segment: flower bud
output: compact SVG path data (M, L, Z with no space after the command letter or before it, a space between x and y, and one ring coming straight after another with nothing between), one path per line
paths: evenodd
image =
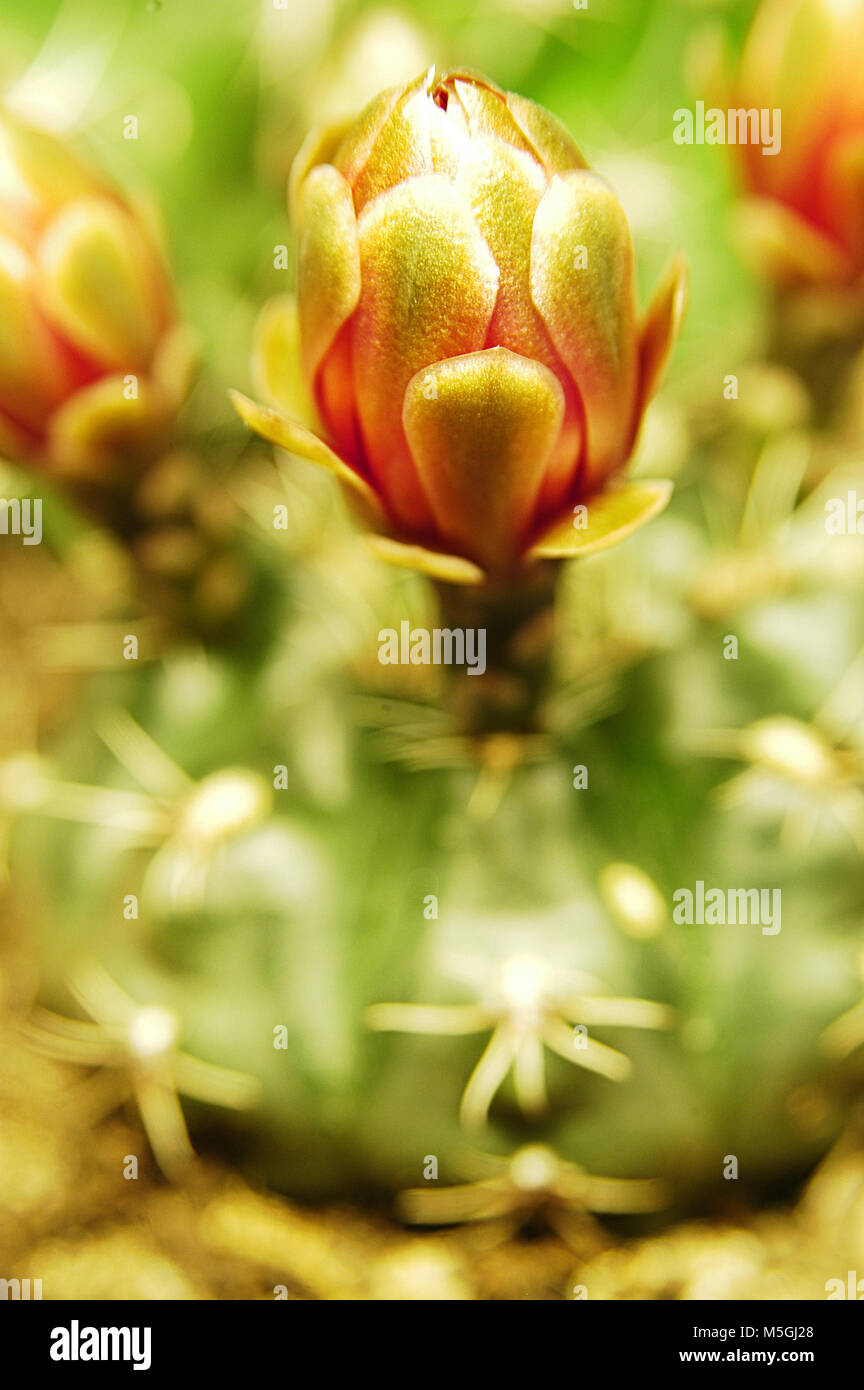
M122 452L125 461L161 431L186 394L192 361L188 332L178 325L169 277L154 234L137 210L54 136L26 125L5 111L0 113L0 452L62 474L93 474L112 467Z
M636 313L632 240L624 210L608 185L588 168L563 126L545 110L468 72L441 76L433 69L407 86L383 92L352 125L309 137L292 170L292 203L299 236L296 322L289 307L266 313L258 356L260 377L271 398L284 403L288 356L294 348L327 442L298 422L237 397L239 411L253 427L285 448L331 467L365 502L388 558L463 583L512 572L529 559L579 553L617 539L664 505L669 485L642 483L606 494L607 484L629 458L644 410L677 332L684 301L684 268L676 263L643 322ZM587 516L574 525L574 507L585 502Z
M846 283L860 280L864 272L864 86L861 76L864 59L864 3L860 0L763 0L748 36L728 97L732 106L780 113L782 132L779 151L765 154L757 142L739 146L739 156L750 200L744 211L744 237L771 278L780 283Z

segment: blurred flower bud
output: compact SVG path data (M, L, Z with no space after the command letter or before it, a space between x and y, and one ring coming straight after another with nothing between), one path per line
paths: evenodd
M461 583L512 572L528 560L582 553L622 537L665 504L669 484L642 482L608 492L608 482L625 463L676 334L684 303L684 267L676 261L642 324L637 317L630 229L619 201L605 182L588 169L565 129L545 110L470 73L441 76L433 69L406 86L383 92L350 127L310 136L292 171L292 202L299 233L297 318L287 303L265 315L258 355L260 380L271 399L286 405L287 358L294 350L329 442L299 423L237 396L238 410L256 430L287 449L332 468L365 501L368 520L389 538L379 548L388 558Z
M599 886L604 900L619 922L626 934L638 940L651 939L660 934L669 919L667 905L655 882L642 870L629 863L614 862L606 865L600 875Z
M161 432L187 393L193 356L188 330L178 325L168 273L154 235L139 212L55 137L26 125L8 113L0 111L0 451L60 474L94 477L107 472L122 453L124 464Z
M859 282L864 272L864 85L860 79L864 56L864 3L860 0L762 0L729 92L730 106L779 112L783 122L780 149L766 154L759 143L745 143L737 148L750 198L743 211L743 236L770 277L781 284Z

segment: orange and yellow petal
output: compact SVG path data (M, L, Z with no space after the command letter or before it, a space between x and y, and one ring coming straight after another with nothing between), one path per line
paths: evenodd
M516 93L508 93L506 97L507 105L520 130L543 165L548 176L559 174L586 167L584 158L564 125L551 112Z
M361 287L360 259L357 224L351 190L343 175L332 165L321 165L314 169L304 181L299 197L298 220L299 227L298 292L300 338L304 365L309 383L314 384L315 375L326 353L358 303Z
M237 413L255 432L272 443L333 473L361 503L371 521L378 525L385 524L384 514L377 496L367 483L317 435L300 421L292 419L277 410L263 406L236 391L231 391L229 395Z
M555 375L543 365L499 347L440 362L418 374L407 388L403 413L406 434L419 473L430 500L438 533L458 550L491 570L507 569L518 555L531 522L547 464L560 432L564 413L564 393Z
M533 560L580 558L618 544L665 508L672 493L672 483L666 480L653 481L640 480L610 486L584 501L582 516L569 513L550 526L530 548L527 556Z
M532 297L557 349L579 390L585 413L587 486L599 481L624 460L631 439L637 387L637 360L633 254L629 225L618 198L602 180L587 171L554 177L538 208L534 222L530 277Z
M359 219L362 287L360 303L352 321L354 384L368 465L398 522L420 531L431 521L429 506L405 440L400 413L407 383L425 366L483 348L495 304L500 273L465 200L443 175L431 175L410 179L376 199Z
M134 369L148 364L162 327L162 307L153 259L132 219L109 200L85 200L69 203L48 226L37 248L42 306L50 321L74 346L110 367Z
M686 307L689 279L688 265L684 257L676 257L665 274L643 319L641 327L639 351L640 357L639 418L657 389L667 362L678 335Z

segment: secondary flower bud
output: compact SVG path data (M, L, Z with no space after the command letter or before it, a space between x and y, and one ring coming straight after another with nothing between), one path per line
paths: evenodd
M178 326L169 277L153 232L132 205L52 135L29 127L7 113L0 113L0 453L62 473L95 473L130 455L160 431L187 392L192 350L185 330Z
M294 348L328 443L295 422L238 397L239 411L256 429L285 447L334 468L374 509L391 557L452 578L511 572L526 559L609 542L661 507L669 491L665 485L640 484L600 506L605 484L625 463L674 338L683 306L683 267L676 263L643 324L637 318L631 233L622 207L607 183L589 170L563 126L545 110L470 73L438 74L433 69L409 85L380 94L350 127L309 137L292 172L292 200L299 236L297 320L285 304L265 313L258 365L271 398L285 401ZM589 502L588 535L572 525L574 505Z
M782 112L782 144L778 153L765 156L757 144L741 145L739 153L750 201L745 210L745 238L770 276L781 283L859 282L864 274L864 86L861 76L864 59L864 2L856 0L763 0L748 36L738 70L729 91L730 106Z

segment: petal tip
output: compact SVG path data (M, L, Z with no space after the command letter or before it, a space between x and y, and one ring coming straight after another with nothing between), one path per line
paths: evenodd
M371 535L366 538L369 546L379 559L396 567L414 570L433 579L462 586L478 586L486 580L485 572L477 565L462 556L431 550L421 545L402 541L389 536Z
M671 497L674 485L671 480L640 480L609 488L584 501L584 525L577 526L574 518L569 514L555 522L528 552L529 560L581 558L618 544L665 509Z

